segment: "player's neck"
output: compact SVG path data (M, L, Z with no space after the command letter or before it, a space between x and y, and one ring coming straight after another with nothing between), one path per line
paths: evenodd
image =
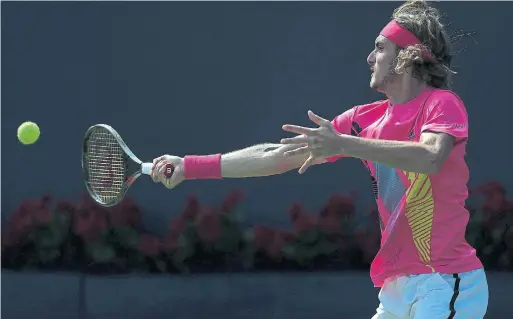
M412 100L426 89L428 85L426 82L414 78L408 77L409 78L404 77L401 80L391 84L386 93L391 105L399 104L403 104L408 102Z

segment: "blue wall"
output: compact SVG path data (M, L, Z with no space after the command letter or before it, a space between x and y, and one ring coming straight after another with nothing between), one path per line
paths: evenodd
M382 97L368 88L369 76L366 58L381 27L386 24L397 2L114 2L3 2L2 7L2 198L2 214L9 212L25 198L48 192L73 199L84 190L80 162L82 137L88 126L97 123L109 123L117 129L131 148L141 159L150 160L164 153L177 154L225 152L259 142L277 141L284 135L280 126L286 122L309 124L305 114L309 108L330 119L355 104L366 103ZM513 112L510 95L513 84L509 54L513 49L511 34L513 2L445 2L436 4L450 17L450 31L463 30L477 31L475 46L469 39L457 46L470 45L469 49L456 57L454 63L458 72L455 89L466 103L470 116L470 139L467 158L471 169L471 184L497 178L512 187L513 149L499 145L511 145L509 128ZM362 209L371 204L372 198L366 171L356 159L346 159L333 164L317 166L302 177L295 173L261 179L187 182L171 192L145 178L129 191L146 209L147 222L157 228L180 208L186 195L195 192L206 202L214 202L234 188L246 188L249 197L246 203L247 221L288 224L286 210L293 201L300 199L311 209L319 207L331 193L356 189L362 194ZM26 120L36 121L42 129L41 141L31 146L20 146L15 135L17 125Z
M377 289L373 287L367 272L354 272L311 274L265 274L205 275L188 277L168 276L113 276L101 277L66 274L13 273L2 272L2 318L13 319L49 318L56 319L159 319L163 318L186 319L222 318L227 319L291 319L310 319L314 318L339 319L370 319L378 306ZM487 319L511 319L511 288L513 284L513 275L506 273L489 273L487 277L490 293Z

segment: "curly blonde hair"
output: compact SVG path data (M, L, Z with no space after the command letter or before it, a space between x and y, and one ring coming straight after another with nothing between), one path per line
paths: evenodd
M450 40L444 26L440 20L440 14L438 10L432 7L424 0L411 0L406 2L394 10L392 17L395 21L412 33L422 42L422 45L409 46L405 48L398 48L395 70L412 66L412 76L413 76L426 82L433 87L445 89L450 88L452 75L457 74L450 67L452 58ZM426 50L431 53L432 58L427 58L422 53Z

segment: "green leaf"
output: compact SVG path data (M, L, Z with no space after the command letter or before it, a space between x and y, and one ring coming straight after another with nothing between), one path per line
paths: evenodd
M43 250L38 250L37 254L38 254L39 261L43 263L49 263L53 261L60 256L60 252L59 249L41 249Z
M228 222L224 221L221 225L221 234L220 238L216 241L215 245L215 249L227 253L236 253L239 248L239 244L242 239L242 233L236 224L232 224Z
M115 249L111 246L101 243L90 244L89 248L91 256L91 257L95 262L100 263L107 263L111 262L116 258L116 254Z
M122 247L135 249L138 245L138 240L139 236L138 232L134 229L129 227L117 227L112 230L114 234L117 239L118 245L119 243Z
M49 227L41 229L37 232L37 238L35 242L36 246L40 249L56 248L62 245L66 239L67 232L55 224L50 224Z
M284 245L283 252L284 254L287 259L295 260L296 258L296 254L297 246L294 244Z
M155 264L157 268L160 272L165 273L167 270L167 266L165 262L165 261L158 259L155 262Z
M301 265L305 265L311 260L319 254L316 250L311 247L295 244L289 244L284 247L283 250L284 253L287 258L294 260Z
M319 254L328 255L330 255L337 251L338 246L335 244L327 240L322 240L316 245L314 251Z
M173 254L173 260L174 260L178 262L183 262L193 256L195 251L194 244L194 243L189 240L183 233L179 237L178 241L179 247L177 251Z
M69 228L71 224L71 218L69 215L63 214L53 214L51 222L52 227L57 227L61 229L61 231L67 231Z
M301 232L297 239L300 243L311 244L315 243L319 238L321 234L319 233L321 232L315 229L310 229L312 230L309 230Z
M242 213L240 209L236 208L234 209L233 209L229 212L222 217L224 217L228 219L230 221L239 224L242 220Z
M254 267L254 262L256 250L253 245L246 245L239 253L239 257L241 258L244 269L250 269Z

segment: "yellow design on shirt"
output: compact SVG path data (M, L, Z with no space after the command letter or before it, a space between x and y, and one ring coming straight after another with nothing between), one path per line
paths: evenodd
M419 254L420 259L429 267L431 256L431 236L434 211L434 201L432 195L432 189L430 180L428 175L409 172L404 171L410 182L406 195L406 206L405 215L412 231L413 241Z

